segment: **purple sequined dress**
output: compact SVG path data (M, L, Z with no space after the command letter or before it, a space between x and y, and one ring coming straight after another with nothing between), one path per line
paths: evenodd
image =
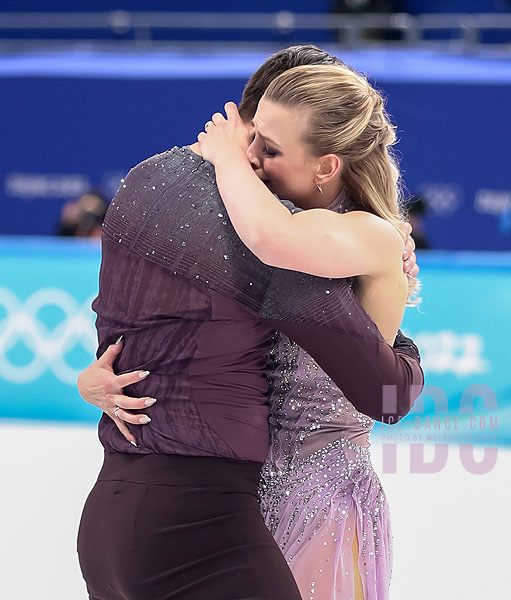
M358 411L309 354L281 333L275 337L269 356L271 417L271 445L262 473L260 488L261 508L265 521L289 564L304 600L355 600L355 577L360 577L365 600L388 600L392 563L392 544L389 508L379 479L372 466L369 448L371 431L374 420ZM354 568L352 548L355 531L358 545L358 574ZM340 211L347 205L339 201L332 209Z
M295 343L282 335L276 337L270 356L271 378L271 447L263 469L260 488L261 506L265 521L289 564L304 600L354 600L354 576L352 550L353 537L356 530L359 548L358 569L362 582L365 600L387 600L392 564L392 549L389 510L380 481L371 464L369 435L374 421L356 410L314 360Z

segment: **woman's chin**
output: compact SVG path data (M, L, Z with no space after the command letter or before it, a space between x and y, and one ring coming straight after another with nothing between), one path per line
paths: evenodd
M261 181L265 184L267 188L271 193L280 198L278 191L278 188L275 187L270 180L268 180L262 179Z

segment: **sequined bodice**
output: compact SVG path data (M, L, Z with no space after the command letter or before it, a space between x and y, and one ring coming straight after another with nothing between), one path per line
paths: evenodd
M275 336L268 358L268 366L270 370L270 407L271 443L270 458L274 465L281 468L291 467L295 461L306 457L330 443L342 438L352 443L366 448L370 446L369 436L374 420L356 410L331 379L318 365L312 357L286 336L280 334Z
M294 460L304 458L332 442L343 439L365 448L370 446L369 436L374 420L356 410L342 392L311 356L297 344L283 334L277 334L273 339L272 346L267 359L270 376L270 385L269 394L270 404L271 446L269 460L277 467L292 466ZM330 205L329 209L339 213L353 211L356 207L343 191Z

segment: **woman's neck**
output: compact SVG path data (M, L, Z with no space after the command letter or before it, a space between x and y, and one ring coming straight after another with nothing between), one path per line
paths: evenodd
M330 182L322 186L322 192L314 190L313 196L294 201L292 202L297 206L305 210L316 208L329 208L340 195L342 192L344 187L341 182L337 181L338 182Z

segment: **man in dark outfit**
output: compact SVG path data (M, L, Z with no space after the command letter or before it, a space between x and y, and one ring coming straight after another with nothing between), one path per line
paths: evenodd
M355 297L348 280L330 280L264 266L240 241L230 223L215 184L213 167L190 148L173 148L132 168L108 209L103 230L99 294L92 306L96 312L100 358L80 376L79 389L84 397L104 410L98 433L105 450L105 463L83 511L78 538L79 561L92 600L206 599L299 600L300 596L290 573L257 508L257 480L268 446L268 413L265 356L275 329L282 331L311 354L358 410L379 420L398 419L408 412L423 384L418 352L412 341L398 334L394 350L387 345ZM296 47L279 52L262 66L247 84L239 111L249 122L266 85L282 71L300 64L340 63L337 59L313 47ZM150 407L150 423L138 429L136 445L124 423L139 421L128 409ZM122 395L122 387L137 382L129 393L142 399ZM117 356L116 370L126 375L114 376L111 360ZM122 333L124 347L111 345Z

